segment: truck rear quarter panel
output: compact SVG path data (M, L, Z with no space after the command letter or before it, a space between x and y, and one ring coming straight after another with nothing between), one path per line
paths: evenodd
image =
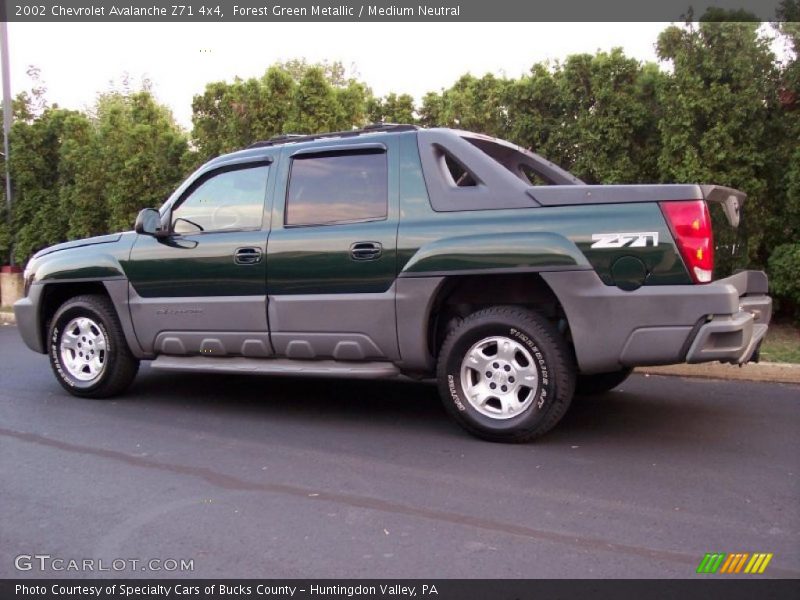
M691 282L657 203L637 203L541 207L530 198L530 208L492 209L438 212L432 208L415 140L408 135L401 146L401 175L400 179L401 217L398 233L398 271L401 276L420 276L427 274L457 273L478 268L487 269L511 269L537 271L594 269L605 284L612 285L611 266L618 258L633 255L643 260L648 273L645 285L687 284ZM658 231L658 245L639 248L592 248L594 233Z

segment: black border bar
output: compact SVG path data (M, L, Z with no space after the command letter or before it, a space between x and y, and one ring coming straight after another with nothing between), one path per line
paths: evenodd
M398 600L409 598L432 600L464 600L483 598L495 600L529 599L544 600L573 598L583 600L595 598L666 600L678 599L682 600L723 598L727 600L780 600L800 597L800 579L764 579L760 577L734 576L712 580L699 575L697 579L671 580L466 580L462 579L400 580L281 580L269 579L233 580L185 579L181 580L115 579L4 579L0 580L0 597L4 600L87 600L91 599L114 600L129 598L140 600L186 599L190 598L214 600L331 600L355 598L361 600ZM279 592L283 588L294 591ZM313 589L326 591L312 593ZM414 596L408 593L413 588Z
M334 0L319 2L308 0L2 0L0 19L12 22L321 22L532 22L574 21L608 22L625 21L636 22L651 21L666 22L683 21L689 13L698 19L709 7L747 11L762 21L774 21L780 0L415 0L394 0L368 3L363 0ZM411 36L408 43L418 43Z

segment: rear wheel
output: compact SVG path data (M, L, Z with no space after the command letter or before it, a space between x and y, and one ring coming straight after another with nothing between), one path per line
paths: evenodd
M125 340L120 323L112 304L106 297L98 295L83 295L68 300L58 310L50 323L49 352L51 365L58 381L71 394L82 397L103 398L118 394L126 389L134 378L138 370L139 362L131 353Z
M441 349L438 367L439 390L446 409L459 424L472 434L491 441L508 442L525 442L541 436L554 427L567 411L574 391L575 369L569 348L557 329L538 313L518 307L509 306L484 309L464 319L448 336Z
M607 392L621 384L629 377L633 370L631 367L614 372L588 375L579 375L577 379L576 390L576 395L595 395Z

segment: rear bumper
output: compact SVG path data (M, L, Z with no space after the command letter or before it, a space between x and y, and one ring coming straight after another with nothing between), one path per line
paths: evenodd
M716 360L727 363L744 364L752 358L767 333L772 302L768 296L758 301L758 313L751 312L752 303L743 304L742 309L734 315L726 316L714 316L699 329L686 355L686 362L691 363L711 362ZM767 321L763 320L766 311Z
M562 272L541 274L559 299L567 314L579 368L584 373L602 373L637 366L719 361L738 364L750 361L766 333L771 316L772 300L767 294L767 276L761 271L744 271L727 278L704 285L645 286L629 293L603 284L594 272Z
M771 317L772 301L767 294L767 277L762 271L744 271L724 280L736 288L739 300L739 311L731 315L713 315L708 317L708 321L700 326L687 352L686 363L698 363L716 361L737 364L747 363L753 356L766 334Z

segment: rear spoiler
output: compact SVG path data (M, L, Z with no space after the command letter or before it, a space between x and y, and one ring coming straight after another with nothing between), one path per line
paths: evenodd
M533 186L526 190L527 194L541 206L560 206L654 202L661 202L703 199L707 202L721 203L727 219L733 228L739 225L741 207L746 197L745 193L734 189L715 185L677 184L634 184L632 185L567 185Z

